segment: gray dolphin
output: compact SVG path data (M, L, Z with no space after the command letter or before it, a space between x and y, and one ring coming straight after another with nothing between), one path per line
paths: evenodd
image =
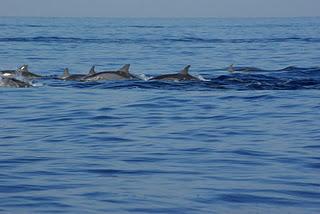
M24 82L20 80L18 80L14 78L4 77L0 77L0 87L7 87L20 88L31 87L32 85L26 82Z
M60 79L64 80L79 81L83 80L86 76L88 76L92 75L96 73L95 70L95 66L92 66L92 67L87 75L85 74L72 74L72 76L69 72L68 68L65 68L64 71L63 75Z
M0 76L2 77L15 78L19 77L29 79L33 79L42 77L42 76L32 73L28 70L28 65L22 65L16 70L8 70L0 71Z
M17 71L23 78L32 79L43 77L41 75L35 74L29 71L28 69L28 65L24 65L20 67L17 70Z
M4 70L0 71L0 76L2 77L15 78L13 77L17 76L16 70Z
M128 80L137 79L134 75L130 74L129 70L130 66L130 64L126 64L120 69L116 71L108 71L100 72L90 75L87 76L83 78L83 81L91 81L108 80Z
M157 76L150 79L151 80L156 80L173 81L189 81L194 80L199 81L200 79L196 77L189 74L189 70L191 66L192 65L188 65L182 70L178 73L174 74L169 74Z

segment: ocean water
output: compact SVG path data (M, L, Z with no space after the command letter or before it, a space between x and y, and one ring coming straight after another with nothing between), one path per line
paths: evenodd
M31 72L49 76L33 82L34 88L0 88L0 213L274 213L320 213L320 18L206 19L118 19L96 18L10 18L0 17L0 70L12 69L27 63ZM131 72L147 79L136 81L116 81L89 83L60 81L49 77L61 75L66 66L72 73L87 73L93 64L98 71L116 69L127 63L131 63ZM167 82L145 81L151 76L177 72L188 64L192 65L190 73L206 80L199 82ZM229 73L226 68L231 64L240 67L255 67L252 72L241 72Z

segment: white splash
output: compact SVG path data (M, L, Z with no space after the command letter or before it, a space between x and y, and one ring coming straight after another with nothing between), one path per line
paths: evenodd
M45 85L42 83L38 83L40 82L34 83L30 82L30 84L34 87L41 87Z
M13 74L7 73L3 73L2 76L7 77L7 76L11 76Z
M205 79L203 76L199 75L196 76L199 80L204 81L211 81L209 79Z
M143 74L138 74L137 77L142 80L145 81L147 81L151 79L152 78L154 77L150 76L146 76L146 75L142 73Z

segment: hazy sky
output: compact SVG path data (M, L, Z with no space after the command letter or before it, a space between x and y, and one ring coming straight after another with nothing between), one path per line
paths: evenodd
M0 16L75 16L98 17L281 17L304 16L320 16L320 0L0 0Z

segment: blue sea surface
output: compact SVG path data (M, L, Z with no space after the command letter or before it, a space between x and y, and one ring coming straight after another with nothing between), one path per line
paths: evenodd
M23 64L28 64L30 71L49 77L33 81L34 88L0 88L0 213L307 213L320 213L320 18L192 19L121 19L99 18L32 18L0 17L0 70L14 69ZM131 72L146 79L130 81L84 82L62 81L50 77L62 75L63 69L68 67L71 73L87 73L93 64L97 71L118 69L126 63L131 63ZM172 82L146 81L150 77L162 74L179 72L187 64L192 65L190 73L204 80L191 82ZM226 70L231 63L245 71L231 73Z

